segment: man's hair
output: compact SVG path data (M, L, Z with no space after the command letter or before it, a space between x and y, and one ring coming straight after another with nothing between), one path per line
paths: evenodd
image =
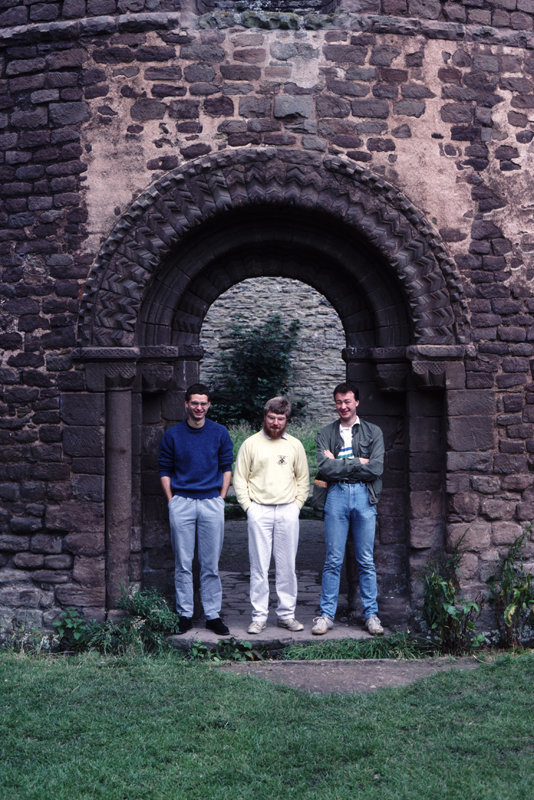
M278 396L268 400L264 407L264 416L268 413L273 413L279 415L285 415L288 420L291 414L291 403L284 397Z
M208 401L210 401L210 391L208 387L204 384L200 383L196 383L188 387L185 394L185 399L187 403L190 399L193 394L204 395L208 396Z
M359 389L354 383L350 382L342 382L335 387L333 391L334 399L337 394L346 394L350 392L353 392L355 400L358 401L359 399Z

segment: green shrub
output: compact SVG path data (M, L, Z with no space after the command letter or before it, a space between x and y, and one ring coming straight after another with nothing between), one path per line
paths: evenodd
M525 546L531 538L532 526L529 526L522 534L517 537L510 547L507 554L498 564L497 572L487 580L490 591L489 601L495 606L496 622L500 637L500 644L507 647L520 648L527 629L534 627L534 576L525 567Z
M442 652L453 654L468 652L485 641L482 635L475 636L475 621L481 613L481 600L468 600L460 597L458 577L460 560L463 554L458 543L451 555L440 561L430 563L424 571L424 592L423 617L428 627L430 635L436 639Z
M194 660L218 662L227 661L254 661L263 660L263 656L259 650L254 648L251 642L247 641L239 641L233 638L219 640L213 648L198 641L193 642L189 651L189 659Z
M218 370L214 380L213 405L210 414L214 420L228 426L245 424L259 426L263 419L263 408L266 401L273 396L288 394L292 376L292 355L297 342L300 322L296 320L285 326L279 314L271 314L266 321L255 326L247 326L243 320L232 328L228 350L221 352ZM303 400L293 400L293 416L301 414L305 405Z
M64 652L78 652L92 650L105 654L116 654L154 652L168 648L167 637L178 630L178 617L169 608L164 598L154 589L124 592L121 601L121 607L126 613L122 619L99 622L95 620L86 620L77 609L69 608L64 611L53 624L58 638L58 649Z

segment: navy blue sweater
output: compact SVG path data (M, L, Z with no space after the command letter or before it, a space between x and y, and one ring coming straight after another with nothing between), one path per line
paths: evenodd
M232 469L233 453L233 445L229 434L225 427L206 418L203 426L197 429L191 427L184 421L168 429L162 438L160 445L159 464L159 477L167 476L171 478L171 487L173 494L200 499L212 498L218 495L222 484L222 474Z

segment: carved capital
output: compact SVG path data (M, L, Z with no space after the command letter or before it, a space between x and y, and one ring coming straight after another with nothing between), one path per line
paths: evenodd
M123 390L132 388L137 372L137 365L135 360L110 360L106 361L87 362L85 366L87 387L89 391L93 391L100 392L108 390Z
M172 364L145 364L142 368L142 392L148 394L154 394L166 391L173 386L174 370Z
M421 388L444 388L446 384L447 363L443 362L414 361L412 364L412 373L415 383Z

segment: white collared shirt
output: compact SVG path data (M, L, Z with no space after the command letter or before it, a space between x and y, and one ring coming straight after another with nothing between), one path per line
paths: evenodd
M357 415L355 422L350 426L344 426L340 423L339 430L340 428L340 434L343 441L343 445L336 458L354 458L354 454L352 448L352 430L354 426L360 424L360 420Z

